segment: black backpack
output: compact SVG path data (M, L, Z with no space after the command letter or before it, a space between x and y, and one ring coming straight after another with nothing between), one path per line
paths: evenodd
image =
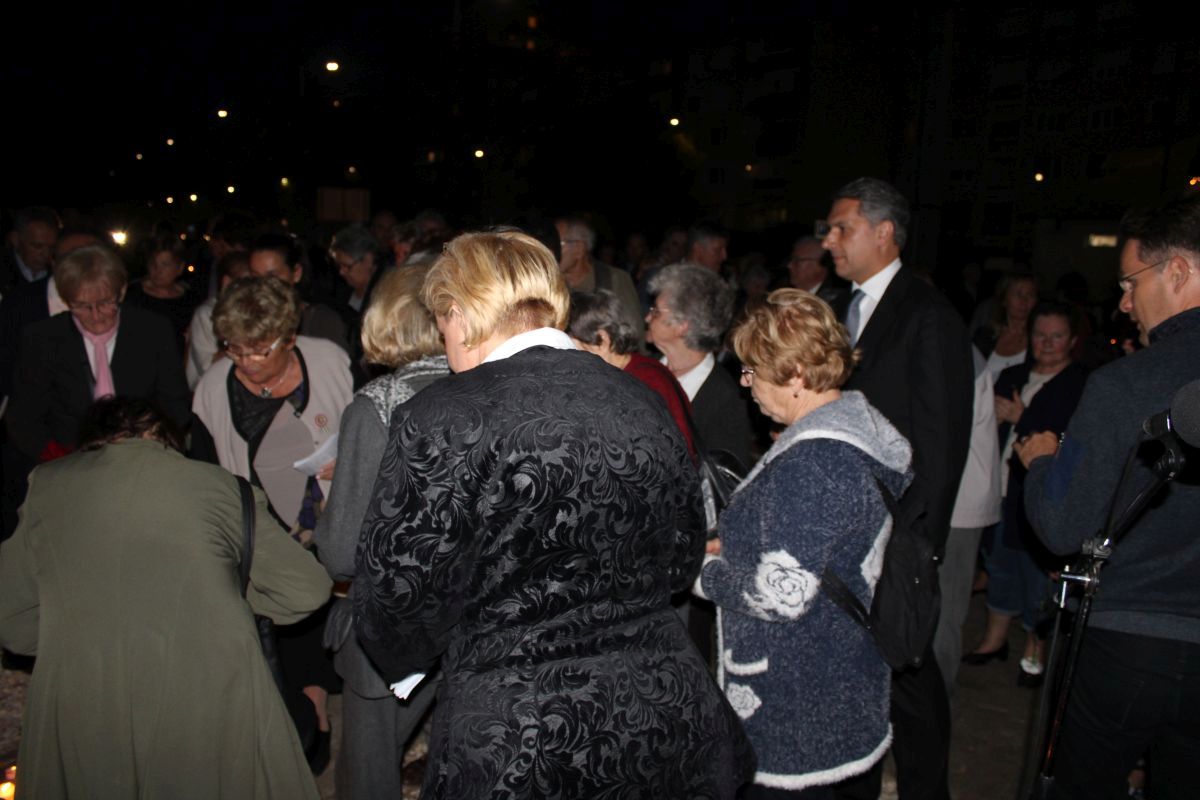
M894 670L920 667L937 625L940 607L937 560L934 547L914 523L922 514L917 514L913 520L903 519L895 496L876 478L876 483L893 521L893 530L886 548L880 577L876 585L871 608L869 612L837 573L827 568L822 572L821 589L856 622L870 633L883 659Z

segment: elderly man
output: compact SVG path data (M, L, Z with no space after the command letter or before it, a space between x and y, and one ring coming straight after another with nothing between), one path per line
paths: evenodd
M592 252L595 246L595 233L589 224L578 218L562 218L555 222L561 245L559 266L569 289L573 291L591 292L597 289L608 289L616 295L622 305L622 316L633 328L637 335L639 349L644 339L644 325L637 291L628 273L593 259Z
M728 256L727 249L729 238L728 232L715 223L701 220L688 228L684 261L699 265L720 275L721 268Z
M52 209L44 207L32 207L16 212L13 231L9 234L9 247L4 251L0 268L0 295L6 295L17 286L47 278L51 267L60 224L58 216Z
M843 287L831 282L830 271L820 239L815 236L803 236L795 242L787 265L790 285L795 288L804 290L816 295L830 305L839 319L844 317L850 293Z
M1101 584L1085 636L1054 771L1063 798L1105 798L1126 796L1126 777L1142 753L1150 752L1153 797L1200 797L1200 590L1200 539L1195 532L1200 515L1199 456L1193 448L1187 455L1193 462L1155 498L1119 542L1101 573ZM1122 508L1151 478L1149 467L1161 447L1142 433L1143 421L1168 407L1177 390L1200 376L1200 193L1151 211L1131 213L1123 220L1119 278L1121 307L1136 323L1148 347L1093 372L1060 446L1052 433L1037 433L1014 449L1029 470L1025 485L1025 507L1036 532L1051 551L1064 555L1078 551L1083 540L1102 531L1131 449L1138 452L1116 508Z
M972 419L974 373L967 331L954 309L938 291L902 266L900 254L906 240L909 212L907 200L891 185L876 178L860 178L842 187L835 196L822 246L831 253L838 276L851 281L855 290L844 321L862 357L844 388L858 390L909 440L913 450L914 481L900 501L900 514L893 535L924 536L938 554L944 551L957 490L968 451ZM901 800L948 800L949 707L945 686L930 646L920 666L894 672L892 694L893 751ZM881 774L878 766L838 792L843 797L878 797Z

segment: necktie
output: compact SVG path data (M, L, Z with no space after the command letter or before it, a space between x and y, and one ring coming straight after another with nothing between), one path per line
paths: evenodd
M861 303L865 295L861 289L855 289L852 293L845 319L845 323L850 339L850 345L855 345L859 336L859 329L861 314Z
M88 331L76 320L74 320L76 327L84 338L93 345L95 368L94 366L95 381L93 399L98 399L116 394L108 359L107 344L116 335L119 325L115 325L108 331L102 334L95 334Z

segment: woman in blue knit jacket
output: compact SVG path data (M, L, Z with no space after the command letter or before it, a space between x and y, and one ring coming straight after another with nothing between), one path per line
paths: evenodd
M825 303L807 292L781 288L736 329L733 346L744 365L742 378L763 413L788 427L742 483L721 519L719 553L708 556L695 588L718 606L720 642L719 683L744 725L758 756L758 771L748 797L827 797L836 783L866 771L886 753L891 739L888 710L890 672L869 635L820 590L820 577L828 567L869 607L892 523L879 486L899 497L911 480L911 446L859 392L839 390L853 368L854 356L844 328Z

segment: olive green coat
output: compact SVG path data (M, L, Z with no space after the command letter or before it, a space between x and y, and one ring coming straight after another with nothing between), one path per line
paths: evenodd
M242 548L240 497L234 477L218 467L194 462L150 440L128 440L45 464L33 472L17 533L0 547L0 645L37 657L25 710L19 764L18 795L33 798L285 798L317 798L317 792L296 733L261 652L250 608L286 624L301 619L328 599L330 582L321 566L272 521L257 490L257 535L247 607L240 594L238 571Z

